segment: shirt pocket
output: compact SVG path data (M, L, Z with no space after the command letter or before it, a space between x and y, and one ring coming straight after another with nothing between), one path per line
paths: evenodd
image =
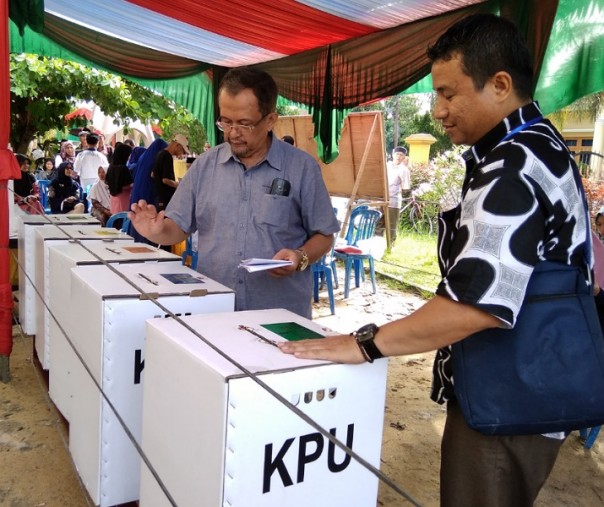
M282 226L287 227L290 221L290 218L293 206L293 200L288 196L280 196L272 194L264 194L261 199L256 217L256 223L274 226Z

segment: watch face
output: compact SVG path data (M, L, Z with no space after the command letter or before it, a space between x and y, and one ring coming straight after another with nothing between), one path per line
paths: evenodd
M375 324L368 324L363 326L358 330L356 334L357 338L360 342L371 340L373 340L377 332L378 328Z
M295 268L299 271L302 271L306 269L309 263L308 255L302 250L298 250L296 251L301 253L301 257L297 268Z

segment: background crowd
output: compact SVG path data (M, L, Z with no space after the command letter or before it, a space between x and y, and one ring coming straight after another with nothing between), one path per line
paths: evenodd
M173 159L189 155L188 138L178 133L170 143L158 137L149 147L135 146L134 140L128 139L113 145L105 143L104 134L85 128L78 133L78 141L62 140L57 153L51 154L35 148L30 155L16 154L21 170L21 180L14 180L14 202L24 212L30 214L65 214L89 212L105 225L110 216L120 212L129 211L131 203L142 199L156 204L158 194L166 205L178 184L174 169Z

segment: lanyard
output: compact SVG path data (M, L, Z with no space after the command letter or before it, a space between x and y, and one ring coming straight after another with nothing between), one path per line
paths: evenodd
M507 135L503 138L501 142L508 140L510 138L519 132L523 131L524 130L534 124L542 120L543 119L542 115L537 117L527 122L520 125L507 133Z

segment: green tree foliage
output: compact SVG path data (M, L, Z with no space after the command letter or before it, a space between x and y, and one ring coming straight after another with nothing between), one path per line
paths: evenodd
M61 131L65 128L64 116L75 108L78 100L93 100L105 113L126 126L133 120L158 122L163 131L170 133L176 125L182 133L189 134L191 148L200 153L206 138L204 128L187 111L153 91L115 75L65 60L26 54L10 54L11 97L11 131L10 142L16 152L24 152L32 139L43 136L46 132L53 129Z

